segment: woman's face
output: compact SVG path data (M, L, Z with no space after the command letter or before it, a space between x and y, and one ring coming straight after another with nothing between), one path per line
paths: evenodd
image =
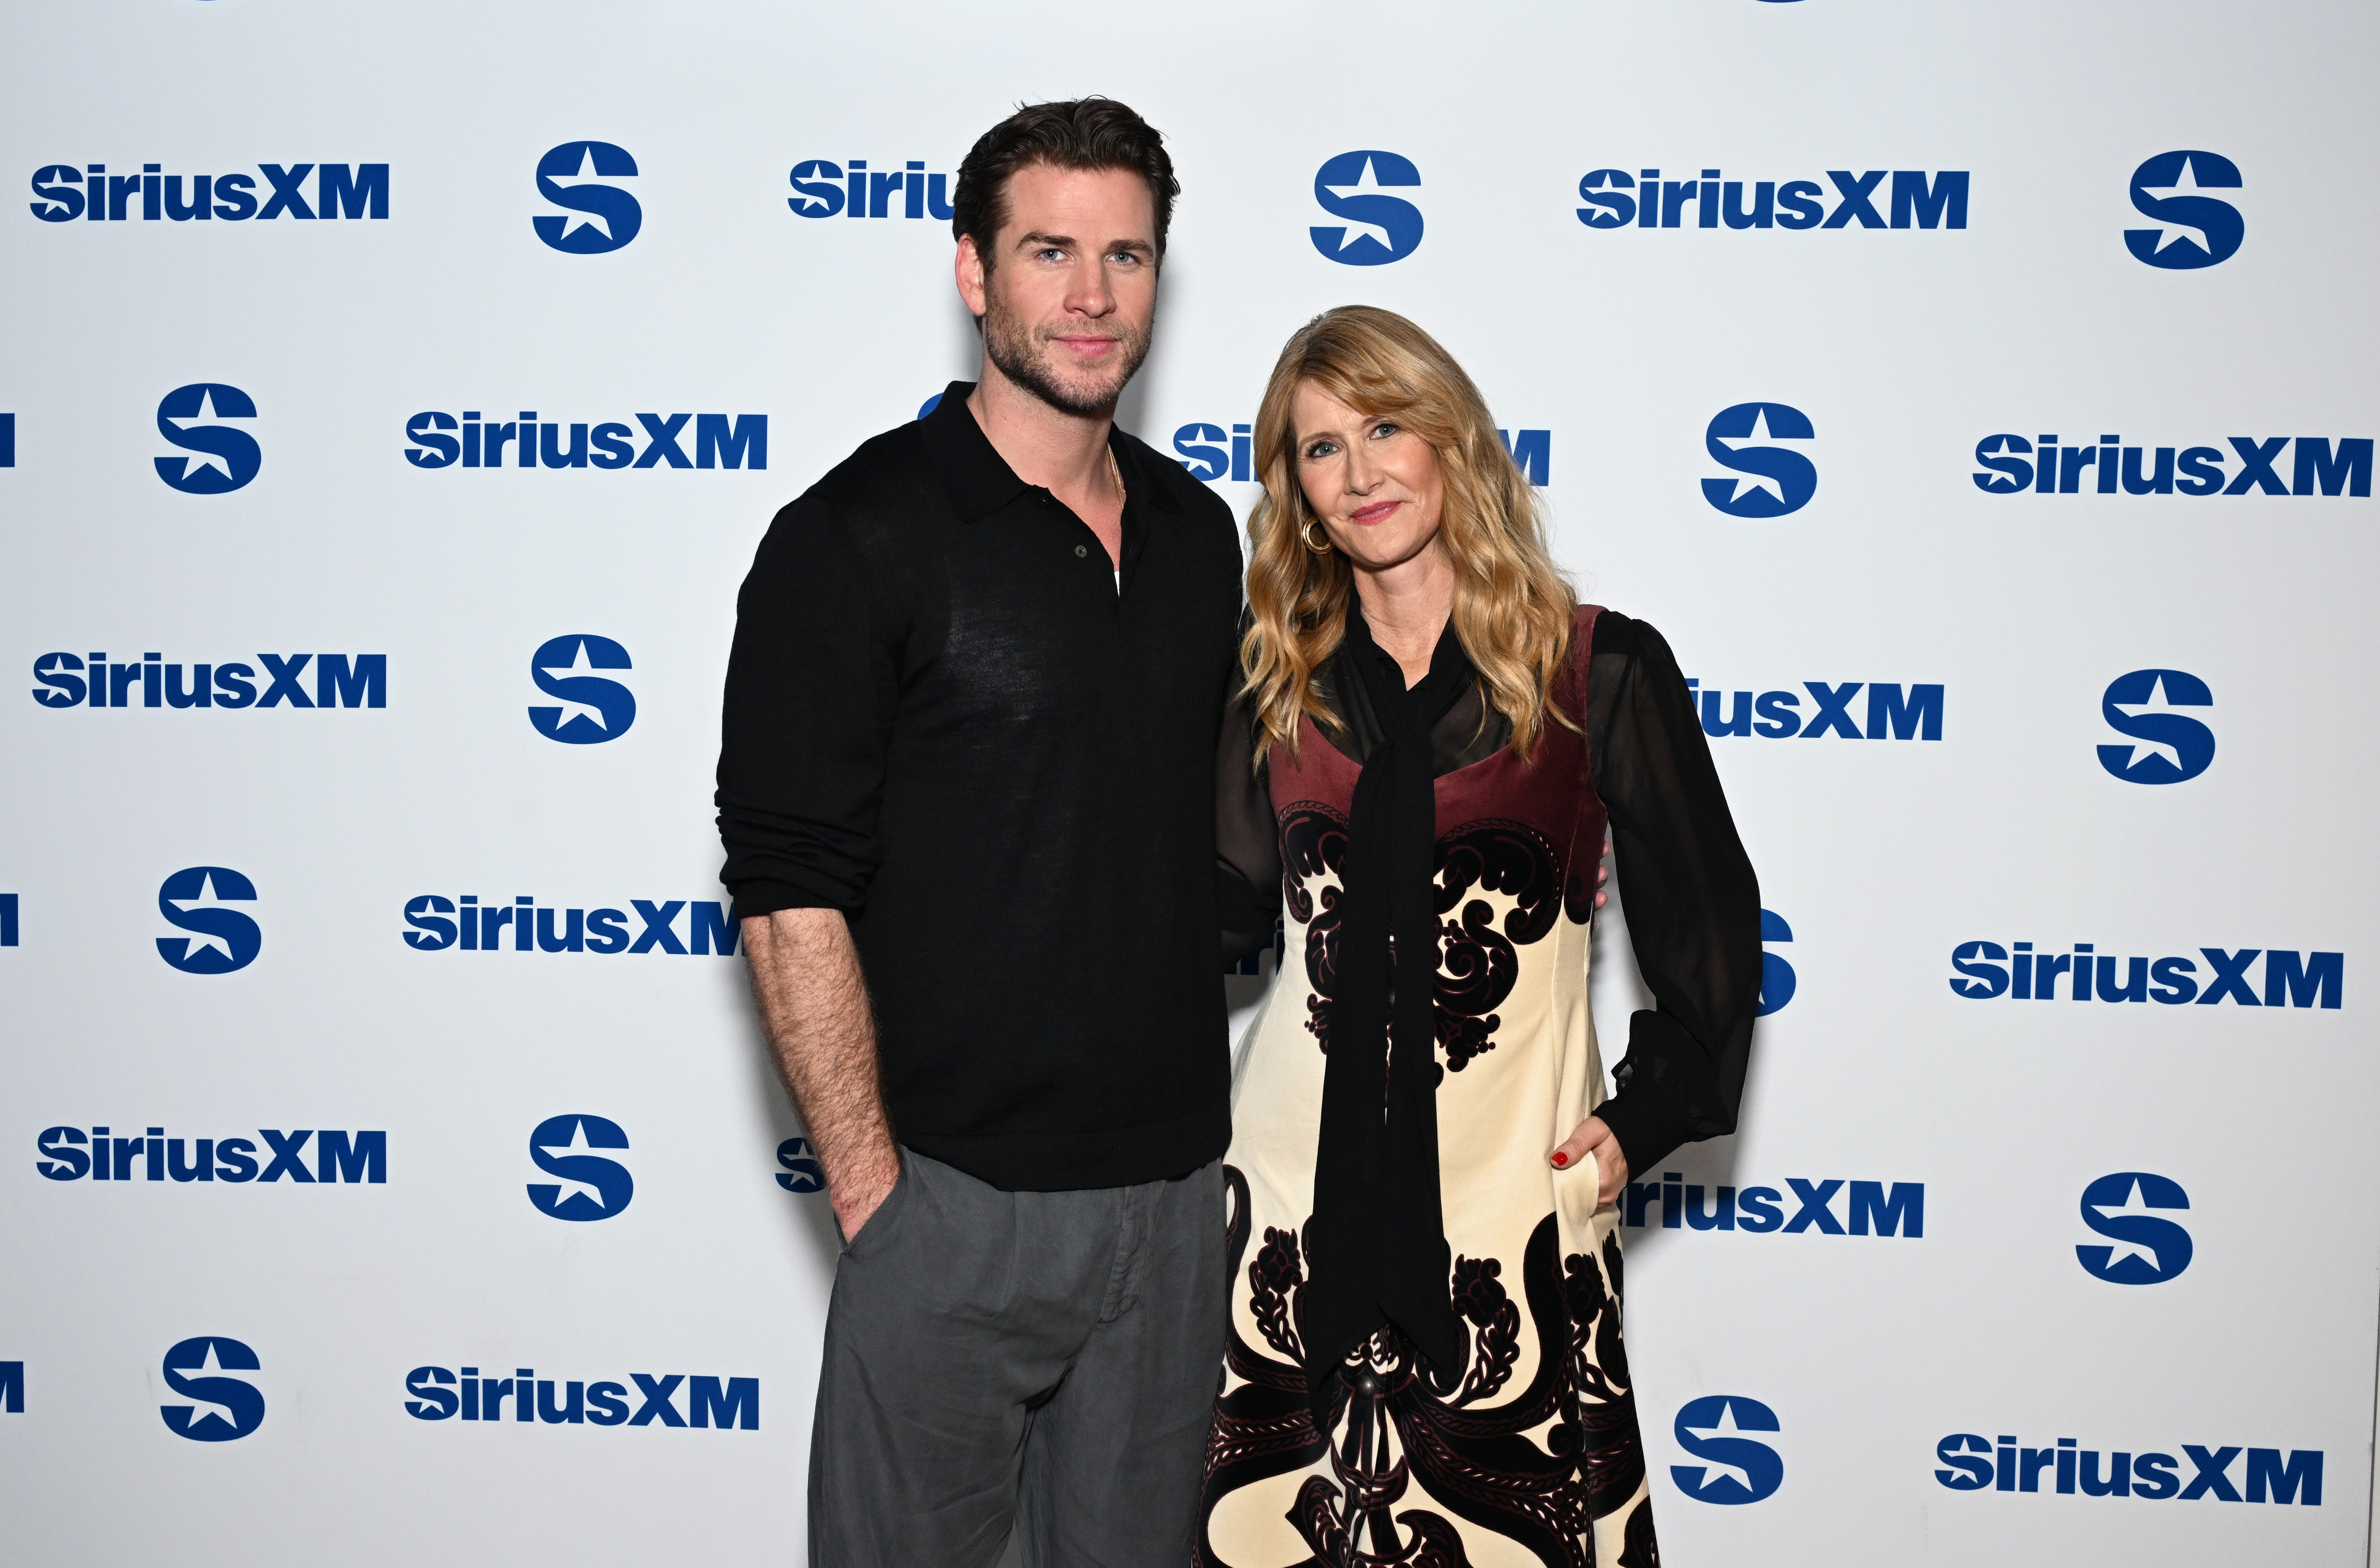
M1440 465L1433 446L1390 417L1359 415L1313 382L1304 382L1295 389L1292 404L1296 476L1307 502L1331 542L1360 568L1377 572L1400 565L1432 547L1439 530L1444 492Z

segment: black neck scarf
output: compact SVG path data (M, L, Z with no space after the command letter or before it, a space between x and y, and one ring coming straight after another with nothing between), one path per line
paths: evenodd
M1341 889L1343 902L1308 1242L1312 1275L1304 1296L1308 1381L1318 1408L1325 1404L1332 1374L1386 1319L1448 1377L1461 1365L1463 1343L1449 1298L1450 1251L1443 1234L1435 1094L1442 1071L1436 1059L1434 990L1439 944L1435 906L1435 802L1430 730L1476 677L1450 624L1440 637L1427 677L1408 691L1397 664L1376 645L1359 609L1350 606L1343 654L1334 665L1360 684L1382 732L1354 787Z

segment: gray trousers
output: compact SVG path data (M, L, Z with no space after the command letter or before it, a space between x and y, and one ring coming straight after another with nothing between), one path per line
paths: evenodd
M1027 1568L1173 1568L1186 1563L1220 1365L1226 1312L1223 1191L1219 1162L1177 1180L1118 1188L1049 1193L1004 1191L906 1149L900 1182L839 1258L827 1326L812 1442L808 1521L811 1568L991 1568L1014 1527Z

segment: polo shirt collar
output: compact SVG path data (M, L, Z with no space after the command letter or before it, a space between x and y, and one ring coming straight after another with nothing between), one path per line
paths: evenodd
M1032 489L1014 472L987 437L966 404L976 383L953 381L921 422L928 448L959 519L971 523L996 513ZM1138 456L1120 430L1111 427L1108 443L1125 481L1128 512L1145 504L1171 514L1182 509L1155 477L1143 472Z
M954 381L948 385L936 407L923 418L922 426L928 447L952 504L962 521L973 522L1002 509L1029 489L992 446L966 404L976 384Z

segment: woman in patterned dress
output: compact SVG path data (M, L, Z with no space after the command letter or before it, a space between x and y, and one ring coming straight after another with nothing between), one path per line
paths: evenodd
M1284 349L1259 409L1245 676L1220 760L1225 928L1256 947L1286 905L1281 975L1238 1070L1228 1175L1232 1313L1195 1552L1210 1568L1656 1564L1645 1470L1621 1332L1616 1194L1682 1142L1731 1131L1743 1079L1761 966L1757 888L1720 791L1689 693L1665 642L1646 624L1575 602L1548 557L1536 504L1470 379L1427 334L1387 310L1349 306L1316 318ZM1608 1099L1588 1010L1589 918L1607 828L1612 835L1639 966L1659 1006L1637 1013Z

